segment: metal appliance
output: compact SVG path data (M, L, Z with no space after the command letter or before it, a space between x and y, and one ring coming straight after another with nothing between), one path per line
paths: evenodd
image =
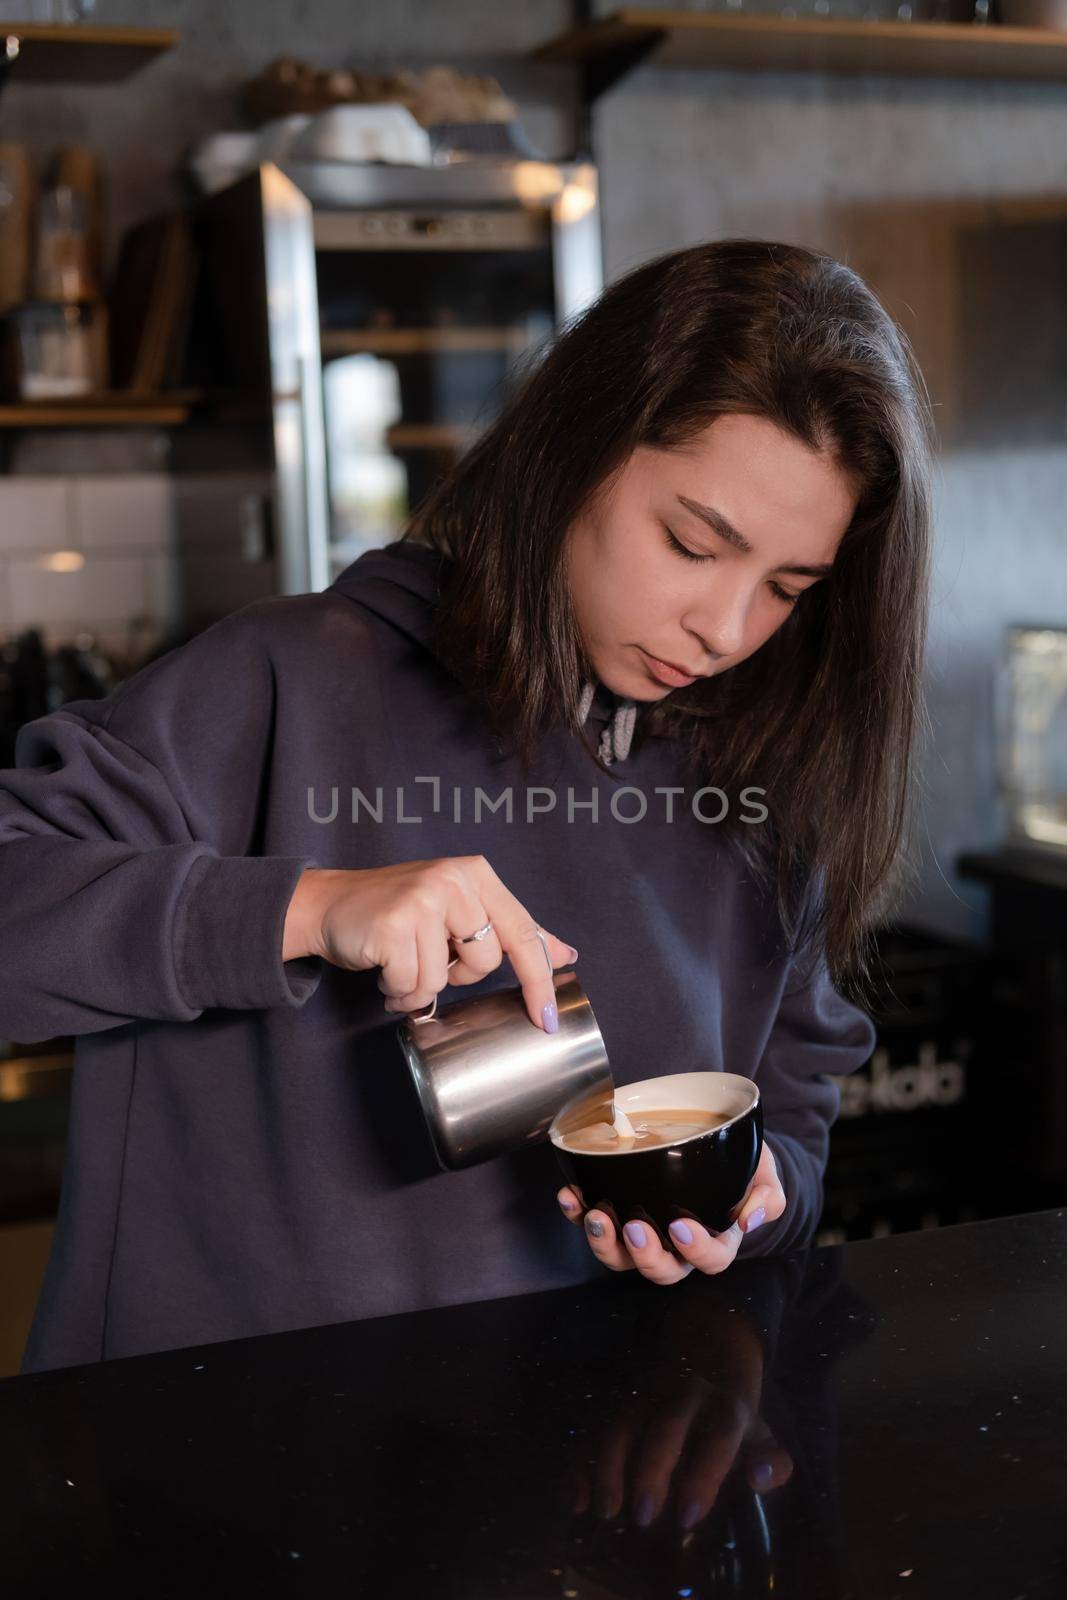
M557 329L595 299L603 286L597 180L592 165L478 157L438 167L338 162L267 164L200 202L193 218L198 274L189 345L187 380L213 397L209 415L174 439L173 454L185 613L191 631L256 598L322 589L363 550L391 541L421 497L489 423L518 373Z

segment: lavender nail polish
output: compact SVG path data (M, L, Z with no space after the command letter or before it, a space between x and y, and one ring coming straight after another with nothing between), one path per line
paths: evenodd
M628 1242L638 1249L645 1248L647 1241L647 1236L644 1228L639 1222L628 1222L624 1228L624 1233Z
M676 1220L669 1225L669 1230L673 1238L679 1243L687 1246L692 1244L693 1240L692 1231L684 1221Z
M549 1033L555 1033L558 1029L558 1016L557 1007L554 1002L549 1002L543 1007L542 1015L545 1031Z
M652 1495L645 1491L638 1497L635 1507L635 1520L638 1526L647 1527L653 1519L654 1503Z
M574 1201L562 1200L559 1203L564 1211L570 1213L576 1209Z
M765 1208L760 1207L751 1214L747 1220L745 1228L745 1233L750 1233L762 1225L766 1218Z
M592 1219L586 1221L586 1227L590 1236L598 1239L602 1237L604 1233L604 1226L602 1222L596 1219Z
M701 1519L705 1512L704 1504L697 1498L689 1498L681 1509L679 1520L682 1529L687 1532L693 1528Z

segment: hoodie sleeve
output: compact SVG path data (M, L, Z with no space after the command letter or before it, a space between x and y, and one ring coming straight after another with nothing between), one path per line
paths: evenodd
M756 1075L764 1108L765 1140L775 1157L788 1205L778 1222L765 1224L743 1240L740 1253L745 1257L770 1255L810 1244L821 1214L830 1129L839 1111L840 1093L833 1079L855 1071L868 1060L876 1043L876 1031L868 1016L837 993L823 960L819 959L798 984L793 968L793 984L786 987Z
M235 614L145 667L104 700L74 702L21 728L13 768L0 773L0 1034L23 1043L100 1031L138 1019L192 1021L209 1007L261 1008L303 1005L319 985L322 962L311 958L281 961L285 913L302 870L318 864L311 858L256 854L257 810L268 773L274 722L274 680L257 619L262 603Z

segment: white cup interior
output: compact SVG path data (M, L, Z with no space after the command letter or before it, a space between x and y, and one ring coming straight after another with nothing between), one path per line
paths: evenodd
M643 1080L616 1088L614 1102L632 1119L650 1110L704 1110L726 1115L730 1122L742 1116L759 1102L759 1090L754 1082L739 1075L724 1072L698 1071ZM566 1149L563 1134L554 1123L549 1132L552 1143ZM574 1127L568 1124L568 1133L573 1135Z

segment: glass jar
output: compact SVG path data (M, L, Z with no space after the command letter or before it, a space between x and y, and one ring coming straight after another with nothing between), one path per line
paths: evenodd
M23 400L59 399L89 393L97 386L94 382L100 337L98 308L88 305L30 302L12 312L18 346L20 395Z
M88 219L83 195L69 186L58 185L42 193L39 210L36 259L34 281L37 300L71 302L86 301L96 297L97 287L94 278Z

